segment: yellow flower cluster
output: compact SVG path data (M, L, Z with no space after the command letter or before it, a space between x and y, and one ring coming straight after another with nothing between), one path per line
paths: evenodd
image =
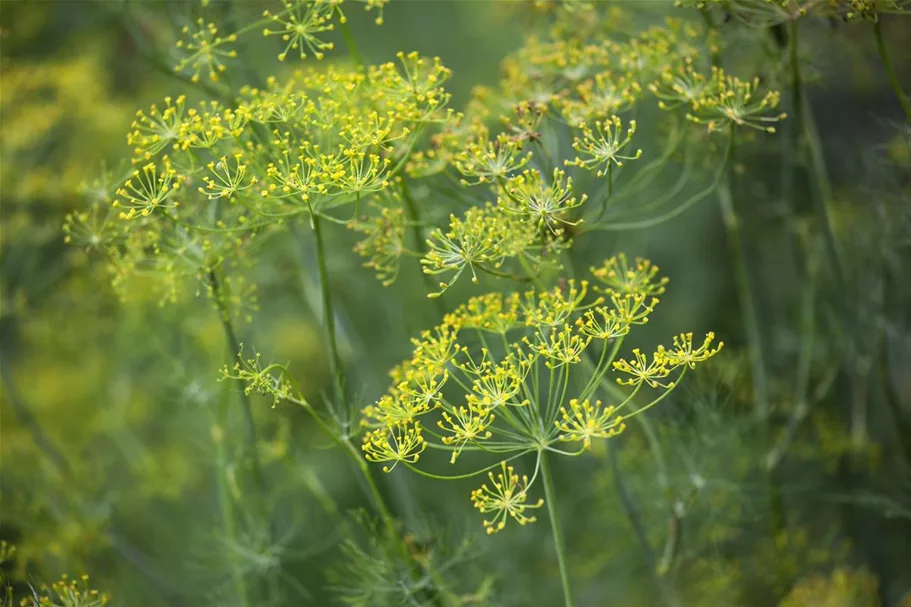
M368 237L358 248L384 282L394 280L404 247L405 220L401 197L386 192L430 127L449 122L453 114L447 109L450 97L444 86L451 73L438 59L400 52L397 61L359 70L335 67L296 73L284 81L269 77L263 87L243 87L234 106L211 100L192 107L184 96L172 97L137 113L127 137L135 167L120 184L103 193L105 204L130 225L112 226L109 214L97 211L70 214L65 229L69 241L106 252L113 281L123 291L136 277L161 284L162 301L172 301L193 281L199 282L228 259L233 266L251 258L247 251L262 239L255 236L277 230L292 218L319 215L362 231ZM355 221L344 221L331 215L332 209L353 204ZM362 203L369 214L358 218ZM202 25L213 36L213 26Z
M464 453L496 454L497 464L479 470L483 473L499 465L502 472L472 494L473 503L482 512L496 515L484 524L489 534L503 529L510 518L522 524L533 521L526 514L527 489L534 481L518 475L506 462L514 457L549 451L566 454L555 446L563 442L579 444L578 454L590 448L594 439L614 437L623 430L624 419L641 413L667 397L687 370L716 354L722 346L712 347L714 336L709 334L702 345L694 347L691 332L676 336L671 348L660 347L651 360L635 349L631 361L616 358L621 344L633 325L645 324L667 282L649 260L637 259L631 264L622 254L591 270L598 290L590 290L588 282L569 280L561 287L515 293L489 293L471 298L445 317L443 323L414 339L412 357L391 371L392 385L383 397L363 409L362 424L369 429L362 445L367 458L390 469L401 463L430 476L415 466L423 454L446 453L451 464L457 464ZM621 402L607 406L593 397L603 390L616 395L604 380L610 370L620 373L619 383L634 388ZM634 400L643 387L658 390L658 395L640 404Z
M492 513L496 515L490 520L484 520L483 525L488 534L493 534L505 528L507 519L511 518L521 525L535 522L536 518L526 514L526 510L539 508L545 503L540 499L534 503L528 503L527 489L529 484L529 478L524 475L520 477L512 467L501 461L501 471L495 476L492 471L488 475L490 486L485 484L471 493L471 501L478 510L485 514Z

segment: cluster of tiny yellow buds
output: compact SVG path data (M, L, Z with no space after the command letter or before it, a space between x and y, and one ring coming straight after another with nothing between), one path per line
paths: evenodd
M610 297L614 313L621 322L632 325L635 324L641 325L645 324L649 321L649 317L659 302L657 298L648 299L646 295L642 294L628 294L622 295L614 292Z
M371 426L391 427L412 422L418 417L437 407L439 399L439 391L449 375L445 373L433 379L433 383L425 384L418 390L413 390L408 384L404 382L396 387L396 394L385 395L379 399L375 405L366 407L363 411L362 425Z
M488 206L470 208L461 219L451 214L448 232L438 229L432 231L427 241L428 253L420 260L425 274L436 275L453 272L452 278L440 284L441 291L429 295L436 298L459 278L466 267L470 270L473 282L478 283L476 267L487 264L497 269L508 258L522 252L534 238L533 230L523 230L520 222Z
M523 325L524 321L520 319L521 305L519 293L505 294L496 292L472 297L451 314L450 323L457 323L460 327L470 329L477 329L494 333L505 334L515 328Z
M353 229L364 234L365 238L357 243L354 248L355 252L366 259L364 266L373 269L377 277L384 286L390 286L398 276L401 257L405 251L406 216L403 207L378 207L378 215L362 218L350 224Z
M403 423L374 430L366 433L362 447L366 458L372 462L392 462L392 466L383 466L384 472L390 472L401 462L414 465L419 459L420 455L428 446L422 435L421 423L416 421L412 423Z
M241 163L243 156L242 152L233 154L234 166L232 167L227 157L223 156L217 161L208 162L207 167L213 176L203 176L206 187L199 187L198 190L210 200L222 198L231 199L240 191L250 188L258 183L257 177L253 177L245 183L244 180L247 168L245 164Z
M407 84L417 101L434 103L440 91L440 85L451 77L451 70L443 66L439 57L434 57L429 60L421 56L415 51L407 53L400 51L396 55L402 66Z
M788 116L783 113L771 113L779 106L780 94L775 91L769 91L760 97L755 96L760 85L758 77L748 81L741 80L735 76L727 75L722 68L713 67L710 82L703 94L691 107L691 112L686 115L688 119L699 124L705 124L710 132L721 130L728 126L744 126L769 133L775 133L775 127L769 124L781 121Z
M560 111L565 121L571 125L577 125L594 120L604 120L610 122L614 116L627 110L634 106L641 92L641 86L629 75L617 75L607 71L596 74L594 78L587 80L576 87L575 92L577 96L564 97L559 101Z
M334 49L334 44L321 39L319 35L334 29L331 19L335 10L333 3L314 0L281 0L285 10L275 13L265 10L263 16L272 21L273 25L262 30L264 36L278 35L286 44L284 50L278 54L278 59L284 62L290 50L298 50L300 59L306 58L308 50L316 59L323 59L324 51Z
M695 60L701 54L703 46L707 45L711 48L714 43L714 30L706 31L699 23L684 19L667 18L662 26L653 26L647 29L637 40L640 44L639 48L649 55L646 62L654 67L657 73L671 68L683 62Z
M457 459L465 445L490 438L493 433L486 429L492 424L496 417L487 409L461 406L452 409L451 414L445 411L442 412L442 420L437 423L441 430L450 434L441 438L441 442L445 445L454 447L450 459L451 464L456 463Z
M693 344L693 332L679 334L673 338L673 349L667 350L662 347L658 349L667 364L673 367L686 366L692 369L700 362L707 360L719 352L724 347L724 342L719 342L716 346L712 347L715 337L713 331L707 334L702 345L694 349Z
M591 335L580 334L574 331L570 325L565 325L560 329L554 330L546 334L537 331L534 341L525 337L524 341L529 347L546 359L545 365L550 369L555 369L570 364L575 364L581 361L581 355L592 339Z
M659 99L658 106L664 110L672 110L684 105L688 105L697 109L704 98L711 85L711 81L693 67L693 61L685 61L679 66L662 71L658 79L648 85L649 91Z
M455 158L454 163L459 172L465 177L471 178L473 182L463 178L462 183L466 185L476 185L484 183L493 182L508 178L510 174L522 168L528 163L532 156L531 152L523 154L522 149L523 144L518 138L502 134L491 140L485 130L479 133Z
M174 196L180 185L182 179L172 166L168 156L163 156L160 169L155 163L149 163L138 169L134 170L130 178L116 191L117 199L112 203L115 208L127 209L119 214L120 218L128 220L140 216L148 216L155 210L159 208L173 208L179 206L179 202L175 200Z
M184 151L194 148L211 149L218 143L228 136L240 138L250 118L247 108L242 107L235 110L223 107L216 101L201 104L200 110L191 107L187 112L186 118L181 124L176 148Z
M907 0L833 0L836 12L842 14L844 19L848 21L859 19L876 22L882 14L901 12L911 7Z
M520 477L515 471L513 467L508 465L504 460L501 464L501 471L496 475L492 472L488 473L490 487L486 483L471 493L471 500L475 508L485 514L494 513L493 519L483 521L483 525L489 535L504 529L510 517L521 525L534 522L536 518L526 514L526 510L540 508L544 502L540 499L534 503L527 503L528 477L524 475Z
M561 419L554 422L556 427L562 433L558 439L565 442L583 442L583 449L590 449L593 438L609 438L617 435L625 429L622 416L616 414L616 408L612 406L603 407L601 401L597 401L593 404L587 399L581 401L572 398L569 403L569 409L561 406L560 411Z
M523 219L532 221L540 229L545 227L554 232L559 224L577 225L580 221L571 221L566 217L570 211L583 205L588 197L583 194L580 199L572 195L572 178L567 178L565 172L559 169L554 169L552 178L549 182L543 178L539 171L532 169L510 178L503 187L506 194L498 199L498 204L506 211L517 215Z
M587 126L582 125L582 137L575 137L573 143L573 148L584 156L565 161L566 166L579 166L591 171L597 169L596 175L602 178L613 166L622 167L624 160L635 160L641 157L643 151L639 148L631 155L621 153L630 143L636 130L636 120L631 120L624 136L622 129L622 123L620 118L615 115L603 122L598 120L595 124L595 132Z
M340 144L334 153L324 153L318 145L306 142L298 147L296 157L288 147L284 147L277 163L269 163L265 174L272 180L261 192L262 197L276 197L297 196L308 202L314 196L329 196L338 194L361 195L381 191L388 186L387 171L390 162L388 158L382 158L377 154ZM281 146L285 146L285 137L279 140Z
M617 311L603 306L599 306L591 310L586 311L582 317L576 320L576 325L581 333L595 339L608 340L624 336L629 333L630 325L627 318L621 317Z
M252 358L244 358L241 351L237 356L237 362L231 367L226 366L222 368L220 381L231 379L241 382L244 387L244 393L248 395L255 394L263 395L272 397L274 407L283 401L294 396L294 391L290 381L284 377L283 368L276 365L262 366L261 353L256 353ZM241 350L244 344L240 344Z
M127 137L127 144L133 147L135 157L134 162L148 160L169 146L174 146L181 133L185 108L185 96L181 95L174 99L170 97L164 97L165 106L162 110L154 103L147 114L142 110L138 110Z
M40 589L40 594L33 589L31 599L24 599L20 605L31 607L102 607L108 603L108 597L96 590L89 587L89 577L85 574L74 580L66 575L62 575L60 580L56 581L50 587L44 586Z
M525 325L531 327L555 327L568 322L573 313L584 309L583 302L588 292L589 281L583 280L578 282L572 279L567 281L564 287L558 287L551 290L538 293L534 291L527 292L521 303L525 316ZM600 297L585 307L599 305L603 300Z
M459 330L445 323L430 331L423 331L418 339L411 339L414 346L413 361L414 365L437 369L443 369L458 353L457 341Z
M529 400L520 400L516 398L519 393L526 375L529 369L528 361L519 354L514 358L509 356L495 366L486 359L482 364L472 385L472 393L466 397L471 408L479 411L484 410L494 410L500 407L511 406L525 406L529 404Z
M667 362L663 355L663 350L659 350L653 355L651 360L637 348L633 350L633 360L621 359L613 363L613 367L619 372L629 374L631 378L618 378L617 382L622 385L635 386L645 384L653 388L663 387L668 388L674 384L666 384L660 381L668 377L671 369L667 367Z
M220 36L214 23L207 23L201 18L196 21L196 29L191 30L190 26L185 26L181 31L186 35L190 36L189 40L181 40L176 43L177 47L190 53L176 64L174 69L177 73L189 69L192 73L190 77L194 84L200 80L200 74L203 70L207 71L209 79L214 82L218 81L219 74L227 70L223 60L237 58L237 50L222 48L227 44L236 42L237 35Z
M600 267L591 267L590 272L603 286L596 286L596 289L607 294L656 296L664 293L668 281L667 277L658 277L659 267L655 265L649 260L636 257L633 266L629 264L626 255L621 253L604 261Z

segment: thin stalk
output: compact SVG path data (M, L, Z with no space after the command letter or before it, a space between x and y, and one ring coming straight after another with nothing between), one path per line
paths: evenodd
M229 365L235 362L241 346L230 318L230 314L224 301L220 281L216 269L212 268L208 274L208 279L217 310L225 335L227 346L230 350ZM262 468L257 448L258 441L256 428L249 399L242 382L238 382L240 387L238 391L247 431L247 449L253 466L254 476L260 489L263 489L265 485Z
M751 286L739 219L734 207L729 181L726 176L719 184L718 195L723 222L727 233L729 246L734 263L734 270L739 302L748 344L748 351L751 364L756 412L757 416L763 420L767 419L769 410L767 374L764 361L761 340L761 331L752 286Z
M809 155L810 163L809 167L815 183L817 192L813 197L815 210L829 260L839 285L843 285L845 280L843 266L832 227L830 213L833 192L827 169L823 152L813 116L804 93L798 53L799 37L798 25L796 21L791 23L790 32L790 58L795 106L795 120L797 128Z
M325 328L327 342L329 349L330 369L333 379L337 406L342 406L344 399L344 379L341 360L338 347L333 304L326 258L326 254L320 217L315 214L311 214L311 224L314 231L322 302L323 322Z
M415 241L417 250L422 258L426 255L428 251L426 241L423 237L421 229L421 221L420 216L416 202L412 196L406 180L402 177L401 182L401 191L410 223L413 240ZM419 270L431 293L437 291L438 287L431 276L423 272L419 264ZM438 315L441 319L445 312L445 307L439 298L433 298Z
M352 61L355 63L366 72L366 65L348 25L347 20L348 19L340 18L340 31Z
M883 38L881 24L881 20L877 19L873 25L874 35L876 40L878 52L882 63L887 73L890 83L897 98L909 123L911 123L911 102L906 94L903 92Z
M326 258L326 252L320 218L317 214L311 214L311 223L314 232L317 256L323 312L323 318L330 357L330 370L334 379L334 388L338 405L342 404L345 398L344 391L344 374L338 347L333 304ZM407 547L397 531L394 519L374 479L367 463L348 438L337 437L338 442L352 460L364 479L369 493L382 519L391 540L395 545L397 550L405 561L411 563L415 575L419 575L418 565L408 552ZM336 434L329 429L330 436ZM314 411L313 418L319 419Z
M407 547L397 531L393 517L376 483L369 466L361 454L349 440L343 440L342 443L346 453L355 464L362 476L368 488L368 492L376 507L391 539L402 557L407 561L411 560Z
M541 451L540 455L542 479L544 484L546 502L558 564L563 592L565 607L571 607L575 605L573 598L566 554L565 544L558 516L555 490L548 455L545 451Z
M768 378L763 355L761 331L754 295L750 280L744 245L740 228L740 220L736 213L730 188L729 177L725 176L719 186L718 193L722 216L727 233L731 253L734 259L734 270L743 324L746 335L752 378L756 415L764 432L768 434L770 409L768 395ZM774 476L774 472L769 470L766 478L768 485L772 528L775 533L781 529L784 521L784 508L778 483Z

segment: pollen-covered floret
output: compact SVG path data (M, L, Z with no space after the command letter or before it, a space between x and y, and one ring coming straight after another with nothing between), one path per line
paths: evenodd
M587 399L581 401L572 398L569 403L569 408L561 407L560 411L561 419L555 422L555 426L561 431L560 440L567 442L582 442L584 450L590 448L594 438L609 438L621 433L625 428L622 416L616 414L616 408L612 406L603 407L601 401L597 401L593 404Z
M700 362L707 360L719 352L724 347L724 342L719 342L716 346L712 347L715 337L713 331L707 334L702 344L694 349L693 344L693 332L674 335L672 349L661 348L662 356L669 366L674 367L684 365L692 369Z
M663 350L658 350L652 357L650 362L646 355L637 348L633 350L633 360L620 359L612 364L617 371L630 375L630 378L618 378L617 382L622 385L635 386L645 384L653 388L667 388L671 385L661 382L670 375L671 369L667 366L667 362L663 355Z
M497 199L500 208L525 220L532 221L539 229L546 228L555 232L561 224L578 225L580 220L573 221L567 216L571 211L582 206L587 199L587 194L577 197L573 195L573 179L566 177L565 171L554 169L551 180L544 179L538 170L526 170L506 181L503 187L504 194Z
M527 514L526 510L540 508L544 502L542 498L534 503L527 503L528 477L524 475L520 477L505 461L500 464L501 471L496 475L492 472L488 473L490 487L486 483L471 493L471 500L475 508L486 514L494 513L493 518L482 522L487 534L493 534L504 529L510 517L522 526L534 522L536 518Z
M604 261L600 267L591 267L590 272L602 285L596 285L596 289L608 294L629 295L641 295L654 296L663 294L669 280L665 277L658 277L659 267L655 265L649 260L637 257L631 266L625 254L621 253Z
M639 149L632 153L621 153L631 142L637 126L636 121L632 119L624 135L622 128L622 121L618 116L614 115L604 121L596 121L594 130L587 126L582 125L582 136L574 138L573 148L581 154L574 159L565 161L567 166L579 166L589 170L595 170L598 177L604 176L613 166L622 167L625 160L635 160L641 157L643 151Z
M728 74L722 68L714 67L710 79L710 83L697 101L693 103L687 118L694 122L706 125L710 132L721 130L730 125L744 126L769 133L775 133L775 127L771 125L786 118L787 114L774 112L780 101L780 94L776 91L768 91L759 96L759 77L746 81Z
M115 208L126 209L120 212L121 219L132 219L139 216L148 216L158 208L174 208L180 205L175 197L182 180L168 158L164 156L161 161L161 168L155 163L149 163L138 169L134 170L132 174L116 192L118 198L112 203Z
M181 32L190 38L176 42L176 47L188 53L173 67L177 73L188 69L191 73L190 79L193 83L199 82L201 73L206 72L209 79L213 82L217 82L220 74L227 70L224 60L237 58L237 50L225 48L229 44L237 41L237 34L231 34L224 36L220 35L217 26L213 23L200 18L195 23L195 28L186 25Z
M427 443L423 437L420 422L410 423L407 422L377 429L366 433L362 447L368 460L374 462L393 462L391 466L384 466L383 470L390 473L401 461L412 465L419 460L420 454L427 448Z

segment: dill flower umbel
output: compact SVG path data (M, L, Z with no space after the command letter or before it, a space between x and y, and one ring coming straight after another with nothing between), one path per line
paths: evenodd
M174 70L178 72L186 70L192 71L191 82L199 82L201 72L206 72L209 79L213 82L217 82L220 74L224 72L227 68L224 61L228 59L235 59L237 55L237 50L224 48L227 45L237 41L237 35L232 33L226 36L220 36L217 26L211 22L206 22L202 17L195 22L196 28L191 30L190 26L184 26L182 33L189 36L189 40L179 40L175 45L180 49L189 53L175 65Z
M523 524L534 521L524 510L539 507L543 502L527 503L537 475L522 477L506 462L525 454L536 454L539 466L547 453L577 455L592 447L593 440L611 438L623 432L624 420L647 411L671 393L687 371L716 354L722 345L712 348L713 335L699 348L692 348L692 334L677 335L672 349L660 347L651 358L634 349L631 361L617 357L620 346L632 327L646 322L667 282L651 262L638 258L631 266L625 256L617 256L592 269L605 297L589 290L588 281L567 281L563 287L514 293L489 293L473 297L444 318L444 322L413 340L413 356L391 371L393 382L386 395L362 410L362 424L369 429L362 446L370 461L394 462L435 478L447 478L424 472L418 467L418 455L448 454L449 463L454 465L486 455L495 457L497 462L478 471L483 473L499 465L502 472L472 494L472 501L481 512L496 514L484 523L489 534L503 529L509 517ZM634 389L610 405L595 397L616 398L616 384ZM579 445L577 453L567 453L557 446L566 443ZM607 382L608 372L618 373L617 382Z
M592 438L610 438L622 432L625 428L622 416L615 415L616 408L612 406L603 407L601 401L596 401L593 405L588 399L581 402L577 399L570 399L569 408L561 407L560 412L562 418L554 423L561 432L560 440L568 442L582 442L584 448L591 448Z
M472 492L471 499L474 506L484 514L494 513L494 518L484 521L484 527L488 534L493 534L505 528L508 519L511 518L521 525L535 522L536 518L527 514L525 510L540 508L544 503L542 499L532 503L528 503L527 489L529 482L528 477L524 475L520 477L513 468L502 461L500 472L495 476L493 472L488 473L490 486L485 484Z
M613 166L622 167L624 160L635 160L641 157L642 153L640 149L631 154L620 154L622 150L629 145L636 130L636 120L631 120L624 136L621 132L622 124L620 117L613 115L605 121L596 121L594 131L587 126L582 125L582 136L574 138L573 147L586 157L577 157L571 161L566 161L567 166L579 166L589 170L597 169L596 176L603 177Z

